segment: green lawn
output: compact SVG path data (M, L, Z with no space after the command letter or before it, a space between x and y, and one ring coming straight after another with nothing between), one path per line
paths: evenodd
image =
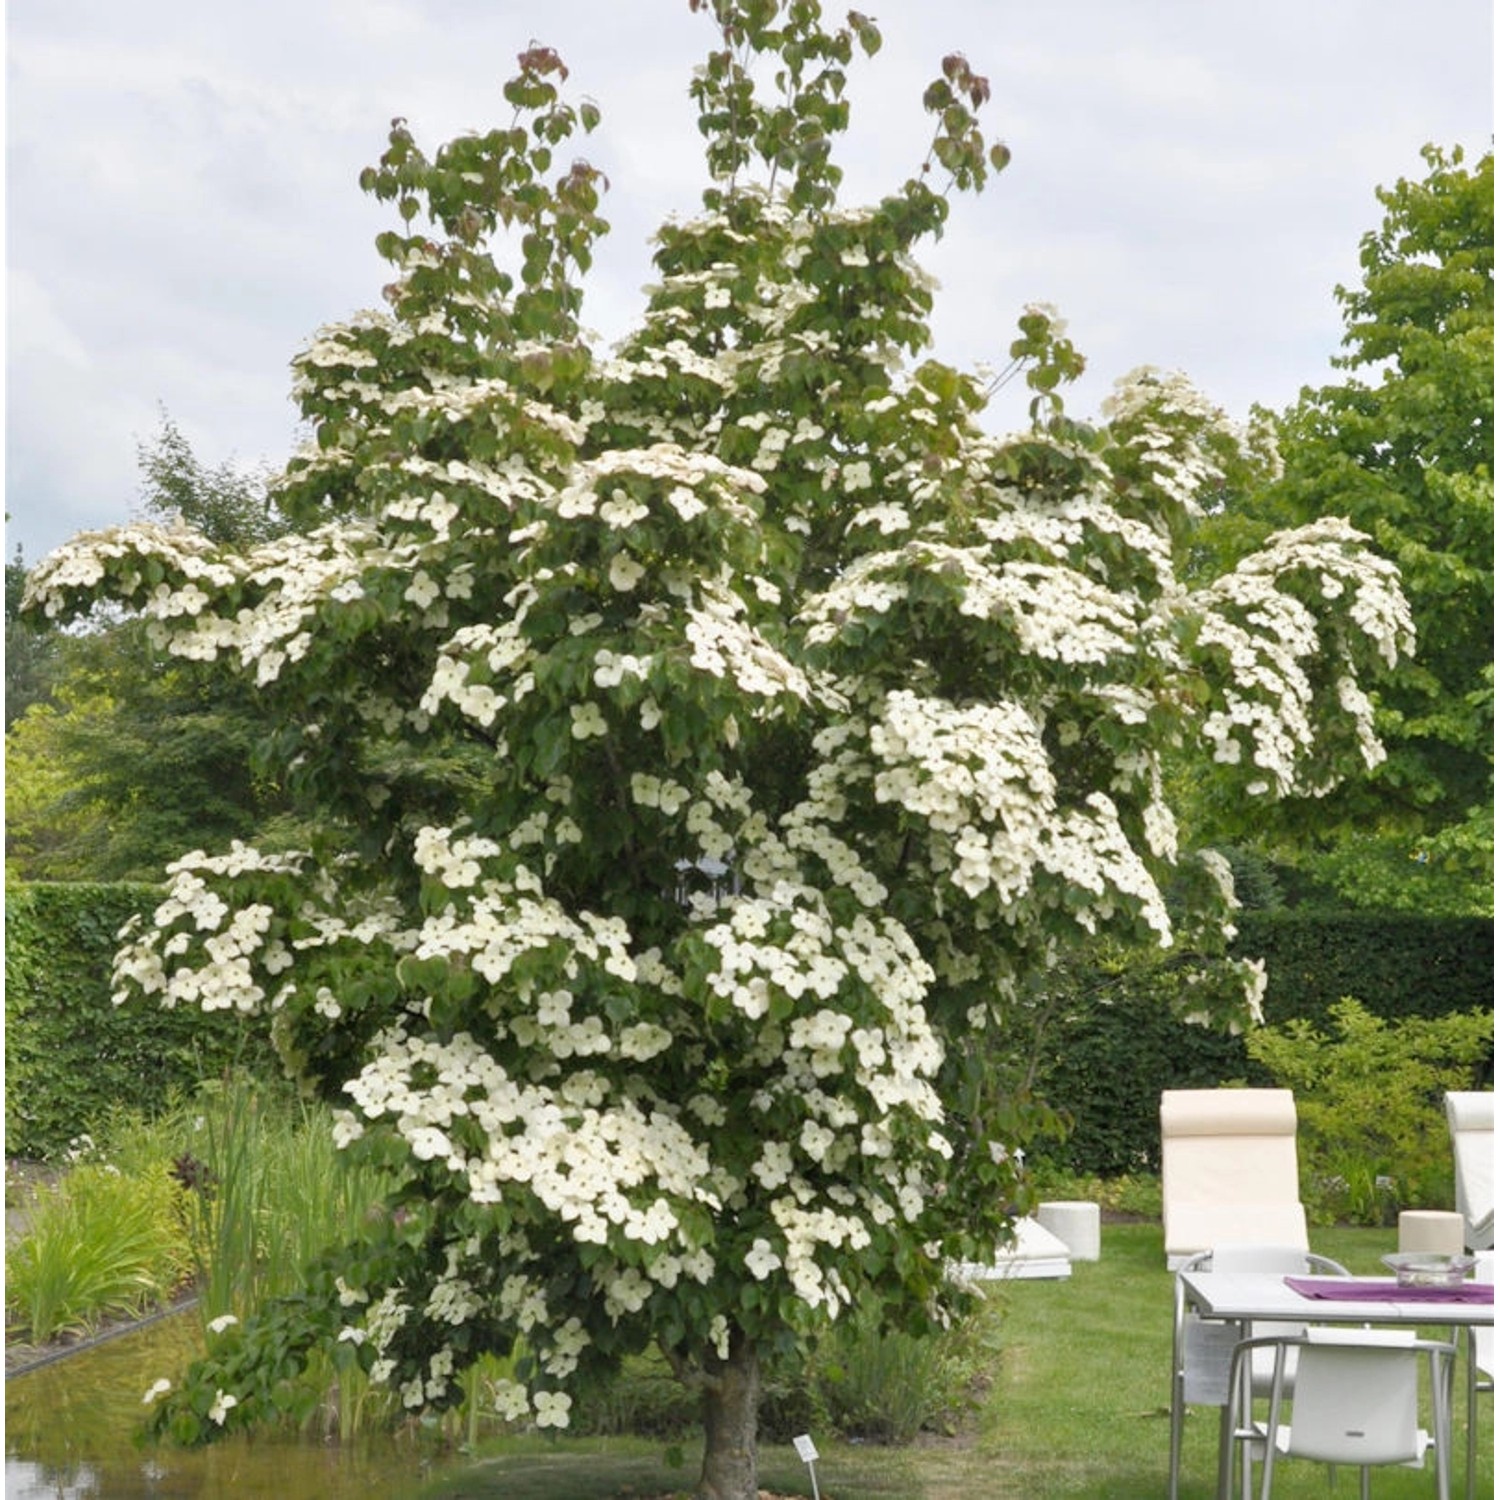
M992 1315L1002 1319L998 1365L972 1432L963 1438L897 1450L837 1444L817 1433L819 1489L824 1500L1107 1500L1160 1500L1166 1492L1172 1291L1157 1224L1105 1226L1101 1261L1078 1264L1069 1280L1012 1282L994 1293ZM651 1496L685 1485L692 1473L665 1468L659 1448L641 1442L602 1441L513 1445L426 1492L438 1500L613 1500L620 1495ZM1207 1408L1191 1410L1184 1442L1182 1500L1209 1500L1213 1493L1218 1413ZM1380 1273L1380 1255L1395 1247L1394 1230L1326 1230L1313 1233L1313 1248L1342 1261L1357 1274ZM1277 1500L1336 1500L1359 1493L1355 1471L1340 1470L1332 1488L1322 1466L1291 1461L1277 1471ZM762 1454L762 1484L781 1492L812 1495L806 1469L788 1449L767 1449ZM1373 1476L1375 1500L1406 1500L1435 1493L1431 1464L1425 1473L1389 1468ZM1493 1399L1481 1397L1477 1496L1494 1494Z

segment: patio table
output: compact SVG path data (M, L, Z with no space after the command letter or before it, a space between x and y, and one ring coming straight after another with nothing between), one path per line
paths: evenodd
M1444 1326L1466 1330L1471 1423L1476 1377L1472 1331L1477 1327L1494 1325L1493 1284L1466 1282L1456 1288L1400 1287L1395 1278L1290 1277L1277 1273L1225 1272L1181 1272L1185 1300L1202 1318L1238 1326L1245 1337L1252 1322L1343 1324L1363 1326ZM1219 1500L1231 1500L1231 1435L1235 1415L1225 1403L1221 1421ZM1472 1460L1466 1476L1466 1493L1472 1500L1474 1479ZM1451 1452L1451 1434L1445 1434L1444 1446ZM1446 1403L1451 1425L1451 1400Z

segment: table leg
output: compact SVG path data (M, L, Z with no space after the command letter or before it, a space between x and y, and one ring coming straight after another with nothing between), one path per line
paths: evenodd
M1221 1409L1219 1459L1216 1492L1217 1500L1232 1500L1233 1434L1236 1421L1235 1402L1228 1399Z
M1478 1371L1477 1367L1476 1330L1471 1326L1465 1329L1467 1391L1466 1389L1465 1488L1465 1500L1474 1500L1475 1494L1476 1440Z

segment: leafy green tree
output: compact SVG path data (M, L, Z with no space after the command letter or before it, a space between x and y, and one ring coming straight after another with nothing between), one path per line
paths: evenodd
M216 543L243 546L271 539L288 529L263 474L226 461L214 467L203 465L170 415L163 410L158 431L151 441L138 444L138 462L142 484L142 497L147 515L162 522L181 521Z
M21 617L21 606L28 572L21 547L17 546L5 569L5 724L7 731L31 704L45 701L51 689L58 647L58 633L53 629Z
M612 357L597 356L579 332L581 280L600 232L598 172L564 148L595 112L565 102L557 55L532 46L505 91L514 122L424 154L401 121L362 184L398 213L376 245L394 269L387 310L322 330L296 361L296 392L314 435L276 487L294 533L244 551L180 530L134 526L62 549L32 579L34 607L58 619L107 598L141 613L167 651L245 674L275 715L274 763L328 818L303 852L236 847L179 861L164 901L116 962L122 996L271 1013L287 1061L340 1105L340 1143L402 1174L392 1213L316 1273L304 1294L226 1332L158 1411L158 1429L197 1442L285 1409L288 1372L322 1342L420 1409L457 1399L459 1373L484 1350L520 1354L500 1409L543 1428L567 1425L571 1382L653 1342L704 1398L703 1500L753 1500L759 1368L854 1305L886 1327L929 1328L965 1298L944 1267L991 1256L1027 1195L1018 1157L1034 1121L986 1066L987 1049L1033 1011L1057 957L1090 938L1208 946L1223 933L1232 898L1224 862L1180 849L1162 771L1166 747L1191 744L1239 768L1244 796L1263 800L1317 786L1379 756L1361 684L1410 643L1397 575L1338 520L1283 533L1223 576L1184 585L1180 558L1230 442L1215 411L1180 379L1140 374L1122 384L1101 428L1069 422L1058 391L1078 361L1043 310L1027 311L1014 347L1035 392L1037 427L1014 443L981 432L982 386L923 353L932 291L911 254L1004 159L977 124L989 85L954 53L925 95L935 131L924 167L871 209L841 206L833 145L847 120L846 67L880 38L863 16L829 30L809 0L693 0L712 15L716 40L693 83L711 178L700 217L663 227L643 323ZM1181 998L1219 1021L1254 1014L1256 973Z
M1400 570L1417 629L1417 652L1379 689L1377 724L1390 753L1380 768L1315 804L1293 799L1259 832L1276 853L1360 905L1461 914L1493 910L1493 259L1493 154L1468 165L1462 151L1428 147L1426 177L1377 191L1385 218L1361 243L1362 281L1336 293L1345 317L1344 353L1332 362L1349 374L1343 382L1306 390L1278 424L1286 471L1278 484L1249 502L1249 514L1271 525L1297 524L1329 513L1348 516Z
M51 703L33 705L7 734L6 849L8 874L22 880L156 880L165 862L187 848L218 847L234 837L275 841L275 822L286 810L273 780L256 773L256 752L267 726L253 695L240 685L218 681L196 664L167 660L147 643L139 624L127 623L64 642L63 664Z
M1446 1091L1471 1089L1493 1053L1494 1013L1478 1008L1437 1017L1407 1017L1393 1022L1372 1014L1356 1000L1347 997L1333 1004L1322 1029L1304 1018L1257 1030L1248 1040L1249 1053L1279 1085L1295 1091L1298 1108L1299 1144L1310 1209L1327 1222L1393 1223L1401 1206L1450 1206L1453 1192L1453 1151L1442 1104Z

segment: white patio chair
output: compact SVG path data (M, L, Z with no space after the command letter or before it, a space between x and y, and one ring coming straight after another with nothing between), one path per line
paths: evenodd
M1228 1402L1233 1351L1243 1335L1234 1325L1200 1318L1187 1303L1181 1278L1182 1272L1197 1272L1350 1275L1339 1262L1296 1246L1239 1243L1223 1245L1187 1258L1179 1269L1174 1282L1173 1356L1169 1440L1169 1500L1177 1500L1180 1480L1182 1433L1188 1405L1206 1405L1221 1408ZM1274 1369L1274 1354L1269 1348L1254 1355L1250 1388L1242 1392L1242 1419L1249 1421L1253 1399L1269 1396ZM1303 1331L1303 1323L1255 1323L1251 1335L1295 1337ZM1247 1447L1243 1455L1241 1493L1249 1494L1251 1454ZM1284 1372L1288 1390L1295 1381L1296 1357L1294 1349L1286 1361Z
M1255 1354L1268 1349L1275 1360L1267 1423L1225 1424L1221 1441L1220 1488L1226 1490L1235 1442L1251 1444L1263 1457L1260 1500L1270 1500L1277 1462L1290 1456L1359 1468L1361 1500L1369 1500L1371 1468L1390 1465L1423 1467L1428 1449L1435 1448L1438 1500L1449 1498L1448 1412L1449 1366L1455 1352L1454 1344L1418 1338L1413 1330L1312 1327L1296 1338L1252 1338L1237 1344L1231 1374L1231 1409L1236 1409ZM1428 1364L1434 1431L1424 1430L1419 1423L1418 1372L1424 1356ZM1283 1403L1287 1396L1286 1359L1294 1349L1300 1357L1288 1424L1282 1422Z
M1453 1144L1455 1172L1455 1207L1465 1220L1465 1246L1472 1251L1494 1249L1494 1095L1492 1091L1450 1092L1445 1096L1446 1110Z
M1473 1326L1469 1327L1466 1446L1466 1500L1474 1500L1478 1401L1479 1394L1489 1394L1493 1399L1495 1366L1495 1331L1493 1325L1487 1327ZM1495 1278L1495 1251L1478 1251L1475 1281L1494 1283Z
M1295 1105L1289 1089L1164 1090L1160 1101L1163 1222L1168 1269L1176 1269L1187 1257L1229 1242L1259 1242L1307 1248L1306 1216L1299 1195Z

